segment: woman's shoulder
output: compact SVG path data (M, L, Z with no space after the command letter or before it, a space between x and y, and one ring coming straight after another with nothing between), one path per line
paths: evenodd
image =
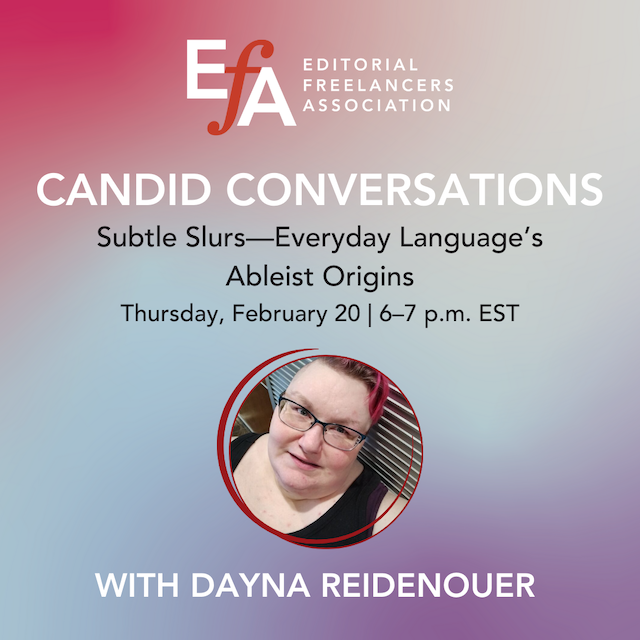
M251 432L240 435L233 436L230 441L233 443L238 443L234 446L243 442L248 442L252 443L256 440L262 436L267 434L262 434Z
M406 499L399 496L391 491L387 491L381 502L376 518L383 516L373 527L373 533L374 535L390 525L400 514L408 503Z
M237 437L233 437L231 441L231 461L232 471L235 471L238 466L259 439L264 436L264 442L268 438L268 434L248 433Z

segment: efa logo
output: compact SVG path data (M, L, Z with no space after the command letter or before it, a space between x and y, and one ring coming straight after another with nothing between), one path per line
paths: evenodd
M255 113L278 113L284 126L297 126L272 67L266 66L248 66L251 52L261 46L260 54L263 59L269 59L275 50L273 44L267 40L257 40L247 45L241 53L235 67L227 67L222 63L199 63L199 51L210 50L226 50L226 40L187 40L187 99L202 99L229 100L225 119L222 126L216 121L209 122L208 131L211 135L221 135L230 129L237 116L246 74L258 74L257 78L238 121L237 126L249 126ZM199 88L198 77L205 74L234 74L230 98L226 88ZM273 102L259 102L266 86L270 89Z

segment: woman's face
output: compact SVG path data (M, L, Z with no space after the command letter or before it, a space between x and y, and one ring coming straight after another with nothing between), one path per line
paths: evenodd
M296 431L282 422L277 408L271 420L268 445L269 458L278 482L288 495L293 498L319 499L344 492L351 482L357 455L361 445L350 451L339 450L324 442L322 425L316 424L306 432ZM364 383L336 371L320 362L314 362L301 370L294 378L284 395L309 410L317 419L327 423L334 423L349 427L363 434L367 433L371 425L371 421L368 409L368 391Z

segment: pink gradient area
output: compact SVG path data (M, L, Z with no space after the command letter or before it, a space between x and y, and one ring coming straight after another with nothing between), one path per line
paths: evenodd
M63 194L68 192L78 173L85 173L93 185L103 171L121 177L124 172L150 172L165 176L171 171L207 172L223 166L237 148L239 137L216 141L205 132L208 122L224 115L226 104L186 100L186 39L226 38L229 65L234 62L244 46L255 39L268 37L279 43L276 53L287 51L287 20L283 20L277 4L264 7L247 3L193 2L187 12L170 2L100 0L96 2L30 0L4 3L0 33L0 76L3 88L3 115L0 125L0 140L4 151L2 160L4 205L0 211L2 280L14 280L17 272L24 288L37 279L32 256L45 260L55 255L55 242L67 235L78 236L81 226L96 209L81 201L72 207L46 208L36 197L36 184L45 173L56 172L65 176ZM71 276L72 261L53 260L60 276ZM14 238L28 239L27 252ZM286 81L286 67L281 76Z
M30 0L21 2L16 0L3 3L3 36L5 44L23 41L37 43L41 45L53 43L99 39L107 37L114 32L121 3L113 0L94 0L88 3L81 0L59 0L55 3L48 0Z
M154 171L152 164L188 155L210 156L213 142L206 132L207 122L224 116L226 104L186 99L186 39L226 38L225 64L231 65L248 42L264 37L276 42L276 54L284 61L288 46L286 20L281 20L277 6L263 7L245 3L193 2L186 13L173 3L141 0L130 2L103 0L94 4L71 0L59 3L32 1L5 5L2 27L0 71L3 88L3 115L0 132L5 150L4 169L9 175L10 190L33 189L32 176L59 170L67 159L77 171L107 171L137 164L138 170ZM217 148L227 152L238 144L238 137L233 141L217 140ZM282 66L281 81L286 85L287 65ZM213 163L222 161L217 153Z

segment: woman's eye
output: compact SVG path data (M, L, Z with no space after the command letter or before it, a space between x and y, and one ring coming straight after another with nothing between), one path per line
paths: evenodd
M301 407L295 407L296 412L301 416L306 417L307 417L310 415L309 413L305 408Z
M348 434L348 432L346 428L336 424L334 428L337 433L342 434Z

